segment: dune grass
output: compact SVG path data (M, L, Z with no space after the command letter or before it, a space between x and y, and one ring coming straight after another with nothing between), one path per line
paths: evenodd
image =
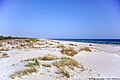
M37 72L37 69L33 68L29 68L31 69L26 69L19 71L15 72L14 74L10 75L10 78L14 79L17 78L21 78L23 76L31 74Z
M79 51L83 51L92 52L92 50L91 49L87 47L83 47L82 49L81 47Z
M24 66L28 67L35 67L40 65L39 61L38 60L34 60L34 62L30 62Z
M59 70L61 74L62 74L68 78L70 78L70 73L64 68L60 68Z
M69 56L73 56L79 53L78 52L78 51L71 47L67 47L69 48L62 48L62 49L61 53L65 54Z
M44 55L41 60L46 60L44 61L49 60L47 61L58 59L55 55L49 54L45 55Z
M60 61L53 62L55 63L52 64L59 68L67 66L69 67L67 68L74 69L74 67L81 68L83 68L82 65L81 65L75 60L71 58L67 57L63 57L63 59L62 57Z

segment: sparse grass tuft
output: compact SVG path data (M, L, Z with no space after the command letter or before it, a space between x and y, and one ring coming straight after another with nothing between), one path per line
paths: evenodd
M35 58L30 58L22 61L30 61L41 60L41 57L37 57Z
M80 67L83 65L81 65L76 61L75 60L68 57L63 57L61 60L54 63L52 64L59 68L63 67L68 66L69 68L74 70L74 67L82 68L84 67Z
M28 67L33 67L41 65L40 64L38 60L34 60L34 62L33 63L29 63L24 66Z
M50 54L48 54L44 56L43 55L42 60L52 60L59 59L55 56Z
M42 66L47 67L51 67L51 64L42 64Z
M38 69L32 68L28 69L27 69L16 72L13 74L9 76L13 79L17 78L21 78L23 76L31 74L38 71L36 70Z
M84 47L82 48L78 51L83 51L92 52L92 50L91 49L87 47Z
M60 73L64 75L68 78L70 78L70 73L64 68L60 68L59 71L60 69Z

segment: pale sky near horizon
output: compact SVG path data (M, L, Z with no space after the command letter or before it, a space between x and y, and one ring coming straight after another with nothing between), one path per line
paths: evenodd
M112 39L119 38L120 40L120 0L0 0L0 35L10 36L8 35L15 36L29 37L44 38L75 38L79 39L88 38L94 39L93 38L97 39L100 38L104 39L109 38L114 38Z

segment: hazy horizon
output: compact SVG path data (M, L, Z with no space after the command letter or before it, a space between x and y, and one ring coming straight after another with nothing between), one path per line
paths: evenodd
M40 38L45 38L64 39L120 39L120 0L33 0L0 0L0 35L11 36Z

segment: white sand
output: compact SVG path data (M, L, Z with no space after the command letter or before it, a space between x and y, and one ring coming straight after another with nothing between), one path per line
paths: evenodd
M74 69L76 70L68 70L71 76L70 78L66 78L66 77L60 74L56 74L56 73L58 70L55 66L49 67L51 68L47 67L40 66L37 73L34 73L27 76L23 76L22 78L17 78L14 80L67 80L65 79L72 80L79 80L80 78L84 78L82 79L86 80L86 78L120 78L120 46L116 45L105 45L101 44L83 43L79 42L61 41L55 41L54 39L54 42L48 41L54 44L50 46L46 44L47 45L36 45L39 47L49 46L50 47L39 49L29 49L31 48L23 49L12 49L8 51L1 51L6 53L11 57L5 58L0 58L0 80L12 80L10 77L10 75L17 71L24 69L25 69L24 64L24 63L20 61L23 60L30 58L41 57L45 55L46 54L52 54L57 56L58 57L62 57L63 55L60 51L60 49L56 48L57 43L53 43L56 42L60 42L60 44L63 44L67 46L72 43L73 44L77 44L77 46L75 46L75 49L79 49L82 47L90 47L92 50L92 52L88 52L84 51L79 52L78 54L72 57L74 59L80 63L85 69L85 71L81 71L77 68ZM92 46L89 46L89 44L92 44ZM46 63L51 63L49 62L48 62ZM14 65L14 66L11 65L15 64Z

